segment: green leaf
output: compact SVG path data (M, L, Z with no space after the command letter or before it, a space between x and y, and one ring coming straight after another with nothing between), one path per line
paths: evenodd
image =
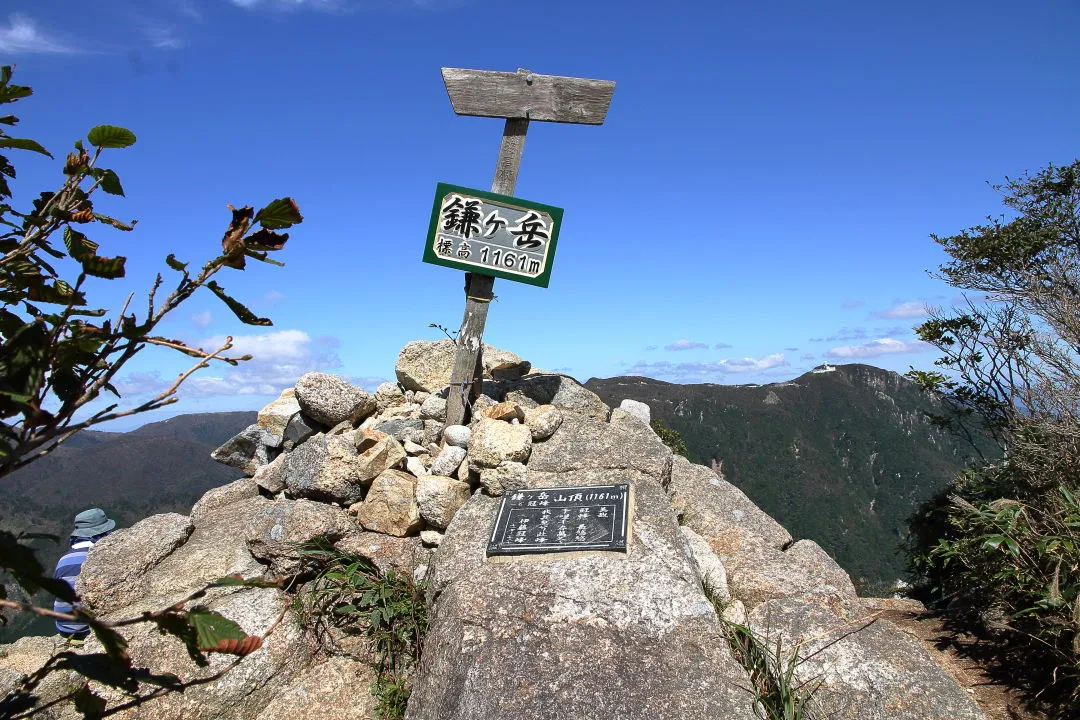
M91 627L95 635L101 643L105 651L114 661L126 665L130 665L131 659L128 650L128 643L126 639L115 630L98 622L93 622Z
M1010 537L1005 537L1004 540L1006 546L1010 553L1015 556L1019 555L1019 546L1015 540Z
M242 640L248 636L235 622L207 608L201 606L192 609L188 614L187 623L195 630L197 646L200 650L211 651L219 648L225 640Z
M1001 535L990 535L985 538L983 545L984 547L994 549L998 548L1002 543L1004 541L1004 537Z
M82 265L86 274L96 277L110 279L114 279L124 277L125 273L125 269L126 257L122 256L111 258L97 256L93 256L83 260Z
M295 201L291 198L285 197L273 201L259 211L254 217L254 221L260 223L263 228L271 230L283 229L302 222L303 218Z
M174 254L169 254L165 260L166 264L172 269L181 272L186 272L187 263L178 262Z
M87 137L88 141L94 146L104 148L124 148L133 145L136 141L136 136L130 130L120 127L108 125L100 125L91 129Z
M10 148L27 150L39 153L53 159L53 157L41 144L31 139L22 139L16 138L0 137L0 148Z
M82 233L67 226L64 230L64 243L70 256L74 259L81 262L87 258L96 255L99 244L90 240Z
M87 173L100 181L99 187L105 192L113 195L126 196L117 175L112 169L90 168Z
M246 324L260 326L272 326L272 321L267 318L262 318L258 317L245 306L225 293L224 289L214 281L207 282L207 287L224 302L240 321Z

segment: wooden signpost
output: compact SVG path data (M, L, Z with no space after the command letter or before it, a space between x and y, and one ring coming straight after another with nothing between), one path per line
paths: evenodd
M549 122L599 125L603 123L614 91L615 82L558 76L540 75L522 69L515 73L442 68L443 80L455 113L461 115L506 118L491 193L496 196L513 196L528 126L531 120ZM466 301L464 316L458 335L447 408L446 425L460 424L465 420L468 407L481 393L483 332L489 304L493 296L494 273L485 267L475 266L466 275L465 289ZM500 272L501 277L520 279Z

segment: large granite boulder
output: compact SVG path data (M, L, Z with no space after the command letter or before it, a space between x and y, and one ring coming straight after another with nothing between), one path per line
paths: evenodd
M663 484L667 483L672 468L672 452L665 446L651 429L634 420L619 424L608 423L573 413L567 413L557 431L548 439L533 445L528 465L530 470L545 472L565 472L581 469L632 469L647 474Z
M445 529L461 506L465 504L470 496L470 486L466 483L448 477L432 475L424 475L416 480L416 499L421 516L430 527L438 529Z
M375 678L375 671L366 664L344 657L333 657L327 661L309 668L280 690L258 716L256 720L296 720L304 718L317 718L321 720L374 720L377 701L368 690Z
M109 716L126 720L245 720L258 717L261 710L293 684L313 658L314 646L289 607L291 599L284 593L273 588L251 589L241 588L212 594L205 605L237 623L248 635L261 635L273 627L262 647L244 658L238 666L214 679L210 679L236 660L235 656L214 653L208 654L209 666L200 668L193 662L183 644L171 635L162 635L150 624L138 624L124 629L129 652L136 667L150 667L156 672L174 674L186 681L206 679L206 683L189 685L183 692L168 692ZM114 706L128 703L133 698L94 682L90 688ZM142 685L137 697L148 698L157 689L151 685ZM86 645L86 652L102 652L95 639Z
M273 435L284 437L286 429L293 417L300 413L301 408L296 399L294 387L285 389L280 395L278 399L272 402L259 411L256 424Z
M382 472L397 465L405 459L406 453L400 443L392 437L376 430L353 430L337 435L315 437L288 454L284 474L286 486L292 495L343 504L352 504L364 498L364 488Z
M394 470L387 470L378 476L373 482L363 502L353 506L350 510L355 513L360 524L367 530L400 537L408 535L420 529L422 521L416 493L417 479L407 473Z
M468 446L468 454L472 463L480 467L496 468L501 462L524 462L528 459L532 446L531 432L527 426L519 424L512 424L502 420L483 418L474 426Z
M296 500L280 499L267 504L251 516L245 529L247 545L253 556L269 563L272 575L287 576L295 573L302 563L296 549L301 545L314 541L322 541L330 545L358 529L355 522L344 510L336 506L303 499Z
M791 535L775 520L759 508L739 489L719 477L709 468L691 463L683 456L674 456L668 489L672 504L682 523L707 540L717 554L724 557L730 545L746 542L748 537L754 536L770 547L780 549L791 543Z
M170 554L188 540L195 528L190 517L174 513L149 516L129 528L118 530L95 544L85 561L76 583L76 590L80 597L107 600L107 604L99 603L98 612L121 606L138 599L137 589L140 580Z
M535 374L526 376L507 387L507 398L516 400L520 397L527 398L539 405L550 405L599 420L606 420L610 414L610 408L594 393L584 387L568 376L555 374Z
M820 681L820 686L810 703L820 716L844 720L986 720L974 700L939 667L921 645L890 622L871 615L850 619L841 618L818 604L790 597L767 601L750 612L749 626L774 646L778 639L786 650L797 649L801 660L798 670L800 680Z
M375 412L377 405L375 398L361 388L353 385L338 376L320 372L309 372L299 378L295 387L295 395L300 407L307 416L318 422L331 427L346 420L356 423Z
M487 559L484 554L499 500L478 493L459 511L436 552L429 594L433 601L429 631L406 717L412 720L531 720L535 718L657 718L689 720L711 717L740 720L753 718L744 672L731 657L711 604L706 600L664 493L655 479L634 470L589 470L563 473L530 473L530 485L567 487L628 482L634 489L635 516L629 553L588 553Z
M222 464L240 469L248 476L253 475L259 467L268 463L278 454L278 450L284 441L283 437L275 434L261 427L257 424L252 424L211 452L211 458Z
M51 671L42 678L37 674L56 654L67 650L66 641L57 635L47 637L33 636L21 638L8 645L0 645L0 717L29 717L35 720L76 720L85 717L83 713L77 711L71 703L63 702L85 684L85 679L71 671Z
M445 339L437 341L410 341L400 352L395 368L396 376L400 384L408 390L436 393L449 385L456 345L453 340ZM524 375L532 366L512 353L485 344L483 348L483 376L489 378L511 380Z

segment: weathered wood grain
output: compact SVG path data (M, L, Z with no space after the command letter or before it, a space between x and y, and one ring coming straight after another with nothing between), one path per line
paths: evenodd
M494 277L473 273L466 273L465 295L466 305L462 323L459 330L447 406L446 425L461 424L466 420L467 400L469 405L481 395L483 334L488 310L493 294ZM529 119L506 119L491 190L496 193L513 196L528 128ZM471 384L462 393L462 383L471 380Z
M540 121L599 125L603 123L614 92L615 82L611 81L544 75L520 71L515 73L449 68L442 68L442 76L455 113L462 115L526 119Z

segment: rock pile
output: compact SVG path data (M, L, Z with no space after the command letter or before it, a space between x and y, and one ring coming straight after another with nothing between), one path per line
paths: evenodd
M407 712L411 720L502 718L754 718L750 679L729 651L722 620L703 591L704 582L724 605L723 620L744 623L808 657L801 674L823 683L814 703L833 718L982 718L974 704L914 640L866 610L844 571L811 540L798 541L716 473L671 454L648 425L649 407L631 401L613 410L570 377L536 371L514 354L485 347L486 382L469 426L444 426L453 345L410 342L397 358L397 383L384 383L372 395L334 376L310 372L259 413L257 421L213 453L216 460L241 469L247 477L206 493L188 515L155 515L100 542L89 555L77 588L87 606L106 619L122 619L167 606L223 575L287 577L299 568L296 545L316 538L428 583L431 623ZM263 647L219 678L117 713L120 718L373 718L372 668L360 658L326 655L291 608L289 595L275 588L216 588L205 602L255 635L280 622ZM633 534L628 552L489 559L484 553L501 494L522 488L602 485L628 483L634 495ZM180 642L135 625L128 634L134 663L189 679L211 677L232 660L216 654L208 668L194 666ZM37 638L0 648L0 694L38 667L54 650L53 639ZM47 710L55 717L73 717L71 705L57 704ZM119 693L97 689L114 707L127 701ZM62 690L40 691L42 705Z

